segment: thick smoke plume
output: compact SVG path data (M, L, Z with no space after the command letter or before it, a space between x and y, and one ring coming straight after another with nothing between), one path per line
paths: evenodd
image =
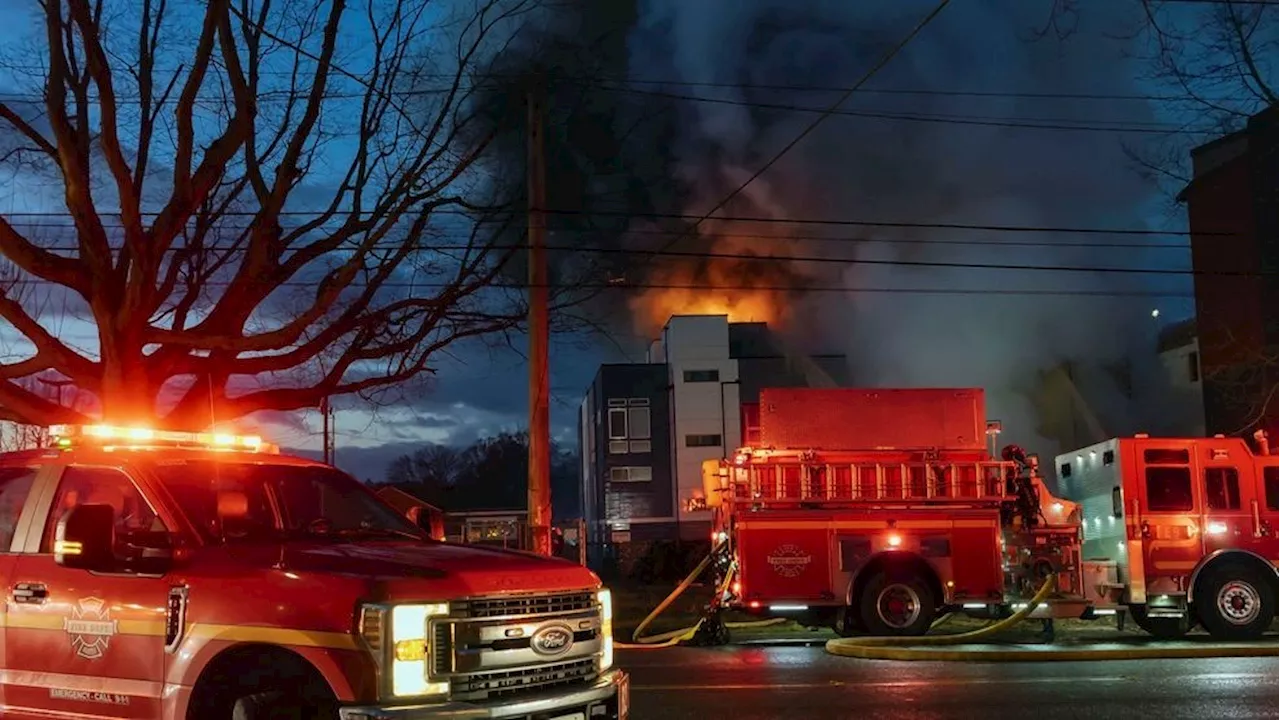
M1117 132L1036 130L980 124L1029 120L1107 127L1153 127L1155 110L1144 102L906 94L902 90L1139 94L1123 40L1108 39L1107 30L1126 9L1088 15L1069 41L1032 37L1048 18L1052 2L954 3L841 111L913 116L918 120L833 116L723 210L723 215L1061 227L1136 227L1166 225L1151 186L1129 168ZM1134 275L711 260L669 258L646 271L652 284L721 283L793 288L843 286L847 293L743 292L742 311L784 324L812 346L846 351L857 383L870 386L979 386L988 389L988 414L1005 422L1005 439L1045 451L1090 438L1091 434L1131 432L1148 421L1131 378L1155 377L1132 359L1154 356L1155 306L1167 317L1187 314L1190 304L1131 297L1000 295L988 291L1059 290L1074 293L1190 289L1186 279ZM781 86L848 87L904 34L933 2L856 3L834 0L798 4L784 0L647 0L628 39L632 80L671 79L662 91L753 103L825 107L840 93L777 88ZM1184 267L1188 255L1177 249L1072 247L1082 242L1143 243L1144 237L1050 233L753 225L708 222L676 249L927 262L1079 266ZM730 104L684 101L672 146L676 182L689 189L685 213L702 214L795 136L812 114ZM639 322L651 326L678 305L697 312L723 295L730 311L737 296L722 292L676 294L654 288L632 303ZM1052 391L1063 367L1079 392L1063 421ZM1022 242L1018 246L946 243ZM822 233L822 240L790 237Z

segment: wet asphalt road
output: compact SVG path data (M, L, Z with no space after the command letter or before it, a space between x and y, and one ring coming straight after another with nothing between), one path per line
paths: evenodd
M1143 720L1277 718L1280 666L1276 657L1261 658L998 664L870 661L828 656L820 646L734 646L722 648L676 648L661 650L619 651L619 664L632 674L632 717L638 720L762 720L768 718L857 718L929 720L934 718L1017 719Z

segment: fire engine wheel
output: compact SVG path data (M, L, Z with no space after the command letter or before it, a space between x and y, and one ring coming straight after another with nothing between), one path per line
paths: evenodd
M1208 568L1197 584L1194 606L1200 620L1212 637L1223 640L1245 640L1258 638L1267 630L1277 613L1275 587L1252 568L1236 563L1231 563Z
M832 630L841 637L853 637L859 635L865 635L867 631L860 614L859 607L842 607L836 613L832 626Z
M935 600L926 580L918 575L909 573L879 573L867 583L860 599L860 615L868 633L874 636L916 636L925 634L933 622L936 609Z

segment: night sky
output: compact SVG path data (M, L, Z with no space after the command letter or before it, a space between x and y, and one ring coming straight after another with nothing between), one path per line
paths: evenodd
M1185 209L1172 201L1177 182L1156 179L1135 165L1130 156L1179 146L1181 155L1213 133L1170 133L1188 120L1185 105L1149 97L1167 93L1130 30L1140 22L1140 3L1097 0L1068 3L1078 11L1051 23L1052 0L955 1L866 86L721 211L726 216L1069 228L1132 228L1175 234L1129 235L707 221L689 247L720 253L905 261L915 265L672 260L644 273L650 279L783 284L789 289L746 302L746 292L672 297L658 291L605 298L596 310L607 331L557 337L552 351L553 434L573 446L578 401L600 362L638 361L669 307L732 312L736 319L771 319L799 348L848 354L857 384L885 386L980 386L988 389L988 415L1004 422L1007 440L1037 445L1028 393L1038 371L1066 359L1100 363L1129 355L1146 362L1161 324L1191 315L1191 276L938 267L929 263L1187 269ZM622 21L599 54L612 62L611 77L631 80L591 94L595 108L617 111L611 134L648 103L668 106L652 132L623 141L620 163L653 186L674 188L661 202L665 212L701 216L789 142L815 115L775 106L823 108L840 95L828 89L850 86L935 3L912 0L859 4L841 0L641 0L617 5ZM376 410L356 398L339 402L337 464L363 478L378 479L386 462L427 442L460 444L523 424L527 399L525 364L506 343L467 342L440 356L434 375L394 405ZM320 445L317 413L259 418L267 434L282 445L313 451ZM0 191L0 212L56 207L56 194L23 185ZM540 49L537 38L563 36L599 20L554 10L523 44ZM0 19L11 38L42 32L16 3L1 4ZM615 243L665 227L660 219L635 217ZM71 317L62 332L92 342L92 330ZM0 69L0 94L22 85L14 70ZM1015 294L1011 291L1067 291L1070 295ZM1275 21L1267 69L1273 78ZM1116 298L1114 292L1165 294Z

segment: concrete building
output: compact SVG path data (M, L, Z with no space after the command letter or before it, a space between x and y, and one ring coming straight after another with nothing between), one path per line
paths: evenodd
M847 385L848 369L843 355L808 355L792 349L763 323L730 323L725 315L673 316L648 351L646 363L602 365L581 404L579 422L584 512L591 535L619 543L633 540L704 539L711 519L707 511L689 507L687 502L701 491L701 462L722 457L742 444L741 404L755 402L762 387L829 386Z
M1191 318L1169 325L1161 330L1158 341L1158 351L1161 365L1164 371L1164 392L1165 400L1160 409L1167 420L1169 427L1163 429L1161 434L1183 436L1205 436L1205 430L1203 377L1200 365L1200 354L1195 319Z
M1260 427L1275 432L1277 415L1276 370L1278 314L1277 251L1277 114L1274 106L1250 119L1246 128L1192 150L1193 179L1178 197L1186 204L1191 234L1192 264L1195 271L1195 295L1199 359L1203 385L1205 422L1208 433L1247 434Z

